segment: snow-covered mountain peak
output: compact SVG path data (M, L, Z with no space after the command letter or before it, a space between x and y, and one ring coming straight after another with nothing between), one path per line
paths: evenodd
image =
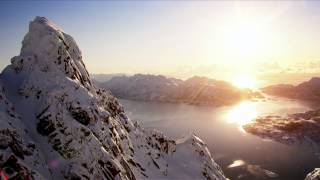
M67 76L73 80L78 81L82 85L88 89L91 87L91 81L88 73L82 60L82 56L81 52L73 38L69 35L65 33L57 26L46 18L44 17L36 17L29 25L29 32L25 36L22 42L22 46L20 55L13 57L11 61L14 69L18 74L22 71L40 71L45 72L62 74Z
M1 164L14 160L14 167L10 163L7 168L13 168L19 166L22 170L8 176L17 176L23 173L30 179L70 179L170 179L225 179L223 173L219 167L213 160L205 145L195 138L179 143L154 130L146 130L130 120L116 98L106 91L97 88L92 84L88 73L82 60L81 52L72 37L64 32L46 18L38 17L30 23L29 31L24 38L20 55L12 58L12 63L1 73L0 82L3 86L3 91L0 91L0 125L4 124L7 126L0 126L0 140L12 141L20 137L24 139L20 141L30 142L34 153L28 153L22 157L17 153L16 148L0 144L0 160ZM7 111L7 105L2 108L1 97L2 95L15 111ZM28 150L28 144L24 144L17 140L16 144ZM18 117L10 128L11 120L10 116ZM10 138L10 134L17 134L16 138Z

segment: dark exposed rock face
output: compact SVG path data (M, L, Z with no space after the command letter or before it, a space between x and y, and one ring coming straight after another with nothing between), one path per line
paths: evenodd
M88 113L86 113L88 112L79 108L75 109L72 109L70 110L73 118L79 122L84 125L89 125L91 118L90 118Z
M12 151L14 155L22 159L24 159L24 157L32 154L32 148L28 148L23 146L23 143L21 138L17 132L7 129L2 129L4 130L0 130L0 136L1 134L0 141L0 149L4 149L5 151L8 147ZM31 144L27 146L31 147Z
M37 124L37 131L42 135L47 136L52 133L56 129L54 123L50 120L48 116L41 118Z

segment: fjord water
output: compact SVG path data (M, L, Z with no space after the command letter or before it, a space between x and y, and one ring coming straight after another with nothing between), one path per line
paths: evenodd
M134 121L138 121L146 128L153 128L162 131L171 138L178 138L193 133L205 141L215 160L221 167L228 178L235 179L250 179L254 180L263 179L292 180L304 179L307 173L312 171L316 167L320 167L320 159L307 147L290 146L282 144L245 133L241 128L241 124L247 122L255 116L264 115L281 115L291 113L302 112L318 108L318 105L302 102L272 98L267 100L255 102L243 102L233 106L215 107L196 106L183 104L178 104L151 102L120 100L130 118Z

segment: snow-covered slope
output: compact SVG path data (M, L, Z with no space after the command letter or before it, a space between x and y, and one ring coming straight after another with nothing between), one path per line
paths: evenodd
M239 102L240 100L254 98L262 98L261 94L248 89L239 89L224 81L220 81L203 77L199 77L195 76L184 81L179 79L170 78L160 75L137 74L132 76L122 76L114 77L108 81L104 82L97 82L98 85L103 88L111 91L115 96L120 98L138 100L183 103L198 105L212 105L216 106L233 104Z
M197 136L192 136L176 141L168 138L160 132L153 130L145 130L128 118L120 104L109 92L96 88L93 84L82 60L81 52L72 37L64 32L46 18L38 17L29 25L29 31L24 38L20 55L12 58L11 64L5 68L0 77L0 81L2 85L0 93L0 176L5 175L11 176L23 174L31 179L226 179L220 167L214 162L205 144ZM10 168L14 170L11 174Z
M0 177L5 175L8 178L22 177L22 179L30 179L31 176L37 179L40 179L51 175L42 153L38 146L33 141L30 137L30 134L21 119L21 117L15 110L14 106L9 101L6 97L4 87L0 83L0 173L1 171ZM3 176L1 179L5 179Z

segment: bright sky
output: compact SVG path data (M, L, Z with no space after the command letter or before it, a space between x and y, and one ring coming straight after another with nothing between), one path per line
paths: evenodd
M46 16L75 38L82 51L86 65L91 73L151 73L162 74L184 78L196 75L204 75L220 79L231 79L240 74L257 74L274 70L290 71L298 69L299 73L307 73L315 68L312 63L316 64L316 71L320 69L320 1L299 1L282 1L278 2L268 1L255 2L251 1L227 1L223 2L213 1L117 1L27 1L0 1L0 69L4 68L10 61L11 57L18 54L24 34L27 32L28 24L35 16Z

